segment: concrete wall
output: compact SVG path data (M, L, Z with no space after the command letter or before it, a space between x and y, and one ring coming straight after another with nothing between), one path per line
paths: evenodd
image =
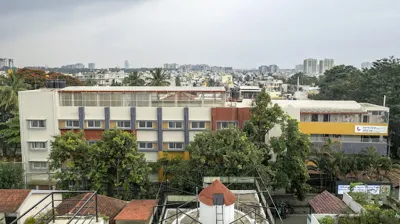
M59 134L58 121L58 96L56 91L52 90L48 90L44 91L25 91L19 92L20 123L21 137L21 144L22 162L26 164L25 172L29 173L31 172L36 173L46 171L46 169L40 170L32 169L32 164L29 162L46 162L47 160L50 148L50 141L54 135ZM31 150L29 146L29 142L47 142L47 146L46 150ZM46 123L45 128L30 128L29 120L45 120Z
M364 209L360 204L355 201L354 200L352 197L345 192L343 195L343 199L342 199L345 203L348 206L356 213L361 213Z

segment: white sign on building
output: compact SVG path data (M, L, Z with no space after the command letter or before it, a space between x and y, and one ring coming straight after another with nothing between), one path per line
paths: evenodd
M355 133L373 133L386 134L388 130L387 131L387 126L372 126L356 125L355 128Z

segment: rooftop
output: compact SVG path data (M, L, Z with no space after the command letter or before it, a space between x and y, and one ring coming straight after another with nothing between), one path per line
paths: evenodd
M145 221L149 219L152 215L154 206L157 206L157 200L132 200L114 219L114 220L135 221Z
M103 215L109 217L110 224L114 224L114 219L121 211L127 204L127 202L122 200L101 195L97 195L97 204L98 212ZM57 214L60 215L74 214L82 206L85 201L81 199L86 199L90 197L90 192L85 194L81 194L74 197L63 200L61 204L57 208ZM93 214L95 213L95 201L93 197L86 205L84 209L82 209L78 215Z
M325 190L325 191L315 197L309 201L310 206L314 209L315 213L330 214L339 214L343 213L346 208L346 204L343 201L332 194Z
M17 189L0 189L0 213L12 213L16 212L21 205L29 194L31 190Z
M224 92L226 91L224 87L185 87L179 86L181 87L169 86L71 86L58 90L64 92L75 92L73 91L82 92Z
M235 195L223 184L218 180L215 180L213 183L201 191L199 195L199 201L200 201L205 204L211 206L213 206L213 195L216 194L223 194L224 196L224 204L227 206L231 205L235 203L237 199Z

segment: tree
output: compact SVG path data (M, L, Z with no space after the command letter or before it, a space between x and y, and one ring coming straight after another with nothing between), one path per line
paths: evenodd
M209 80L208 78L207 85L207 86L211 87L216 86L216 83L214 79L210 78Z
M17 149L20 148L20 124L19 115L18 113L14 113L12 118L11 118L6 122L0 124L3 128L0 129L0 136L1 142L4 142L3 149L13 149L13 151L10 155L15 156Z
M141 78L142 74L136 71L131 73L130 73L128 77L125 77L122 83L122 85L127 86L143 86L145 83L145 81Z
M116 81L114 80L116 79L113 79L111 85L109 86L121 86L122 84Z
M22 68L17 70L16 75L21 77L22 78L23 78L25 83L28 84L28 89L37 89L45 87L47 77L48 77L45 72L46 71L35 69Z
M8 75L0 80L2 85L1 87L0 85L0 107L4 108L4 110L12 111L18 108L18 92L24 90L25 90L26 85L24 83L24 79L14 73L14 71L11 71Z
M297 81L299 80L299 84L302 85L316 85L318 82L318 78L314 76L309 76L305 75L301 72L298 72L293 75L287 80L287 84L293 85L297 85Z
M181 86L181 84L180 77L178 76L176 76L175 81L175 86Z
M161 69L163 68L155 68L155 69L150 71L152 77L147 77L146 80L148 82L147 85L152 86L168 86L171 84L167 81L166 81L168 78L167 74Z
M308 136L300 132L298 128L298 121L293 119L288 119L281 125L282 133L280 137L271 137L271 146L274 150L274 152L279 152L277 158L276 162L273 167L275 168L275 186L288 189L296 195L302 201L309 189L307 181L309 179L308 170L305 162L309 154L311 144Z
M64 80L66 81L66 86L81 86L85 84L80 81L80 80L74 77L69 75L65 75L60 73L50 72L48 75L48 77L49 79Z
M83 132L74 133L72 130L61 135L55 136L51 144L52 151L51 149L49 156L49 171L54 173L54 179L58 180L57 184L59 189L68 190L88 190L92 188L92 182L89 177L90 170L92 169L91 162L92 155L91 154L90 148L86 142Z
M204 132L196 135L194 141L189 144L184 150L189 152L190 158L187 162L179 159L174 159L168 162L168 166L164 167L167 172L175 177L170 180L171 185L175 187L186 191L193 192L196 186L201 186L203 176L254 176L256 173L256 169L266 169L261 164L264 155L262 151L258 150L254 144L249 141L245 133L240 130L230 126L228 129L220 130L216 132Z
M23 187L23 183L24 171L21 164L19 163L9 163L5 161L0 161L0 189L18 189Z
M85 81L84 85L87 86L93 86L97 85L97 82L96 81L92 79L89 79Z
M135 196L133 191L137 191L140 197L144 195L149 184L148 176L152 169L147 164L143 153L138 153L137 144L135 136L130 133L117 129L105 131L102 136L102 140L98 141L90 150L91 158L92 161L90 174L91 180L93 184L93 188L102 194L127 200L131 199Z
M360 101L360 90L361 86L359 86L362 78L362 72L358 69L352 66L339 65L334 67L326 72L320 79L319 85L320 89L320 93L315 96L314 99L327 100L353 100Z
M285 119L284 111L282 109L278 104L273 104L270 95L266 91L264 87L261 92L257 96L253 106L250 110L251 117L249 121L258 127L258 141L264 143L265 143L265 137L268 132L276 125L282 123Z

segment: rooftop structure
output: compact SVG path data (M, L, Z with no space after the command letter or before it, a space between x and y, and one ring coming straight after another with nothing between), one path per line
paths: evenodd
M344 213L346 208L346 204L341 200L332 194L327 191L323 192L312 199L308 202L314 211L314 213L331 214L339 214Z

